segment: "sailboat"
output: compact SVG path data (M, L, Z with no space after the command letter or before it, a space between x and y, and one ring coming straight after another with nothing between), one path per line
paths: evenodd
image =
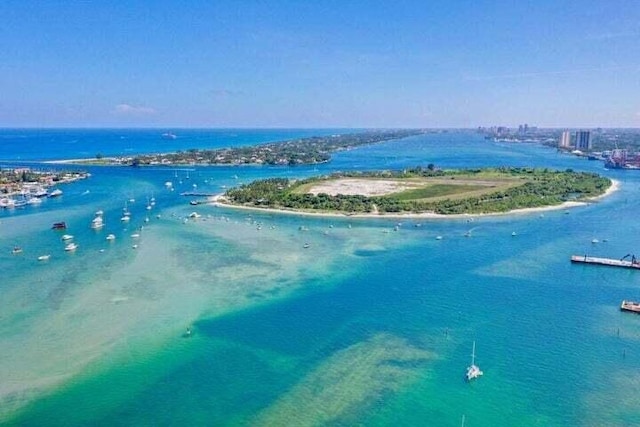
M473 342L472 357L472 361L471 365L467 368L466 377L467 381L470 381L483 375L483 373L480 369L475 363L475 341Z

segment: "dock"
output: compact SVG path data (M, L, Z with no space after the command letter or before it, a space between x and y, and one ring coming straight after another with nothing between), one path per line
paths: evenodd
M205 192L187 191L188 192L184 192L180 193L180 196L186 196L205 197L212 197L216 195L216 193Z
M634 269L640 269L640 262L634 260L632 261L623 260L606 258L595 257L584 255L571 255L571 262L576 263L580 263L600 265L615 267L627 268Z
M627 311L635 313L640 314L640 303L632 301L629 301L623 300L621 304L620 310L623 311Z

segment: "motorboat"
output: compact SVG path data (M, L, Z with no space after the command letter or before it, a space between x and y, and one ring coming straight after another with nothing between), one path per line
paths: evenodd
M69 234L64 234L61 238L61 240L66 241L73 239L74 236Z
M106 240L111 241L115 240L116 238L117 237L113 234L109 234L108 236L107 234Z
M64 249L66 251L71 252L69 251L74 251L77 249L78 245L78 244L72 242L72 243L67 244Z
M34 205L38 205L42 203L42 199L37 197L31 197L26 200L27 204Z
M40 261L45 261L49 260L51 255L49 254L45 254L47 255L42 255L37 258L39 262Z
M99 229L103 227L104 226L104 222L102 216L98 216L94 218L91 223L91 228L94 229Z
M58 189L54 189L51 193L48 194L48 197L57 197L62 195L63 194L62 190Z

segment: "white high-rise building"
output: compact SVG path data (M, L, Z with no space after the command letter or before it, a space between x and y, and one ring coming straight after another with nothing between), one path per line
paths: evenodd
M558 147L561 148L569 148L571 145L571 132L569 131L563 131L559 139L558 143Z

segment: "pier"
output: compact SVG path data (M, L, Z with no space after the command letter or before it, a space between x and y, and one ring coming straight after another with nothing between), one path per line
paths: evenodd
M571 255L571 262L576 263L580 263L600 265L615 267L627 268L634 269L640 269L640 262L636 261L634 257L630 262L624 259L613 259L607 258L593 257L585 255Z
M180 193L180 196L187 196L206 197L212 197L216 195L216 193L205 192L187 191L188 192L184 192Z

